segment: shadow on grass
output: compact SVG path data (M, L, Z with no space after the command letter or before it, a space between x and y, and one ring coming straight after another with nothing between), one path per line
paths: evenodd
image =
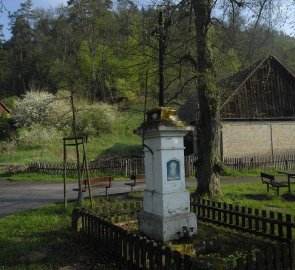
M266 194L262 193L264 194L244 194L244 198L245 197L249 199L257 200L261 201L268 200L272 200L272 195Z
M282 198L286 201L290 201L291 202L295 201L295 194L287 193L286 193L282 195Z
M12 172L3 172L1 173L0 174L0 178L5 178L10 177L14 175Z

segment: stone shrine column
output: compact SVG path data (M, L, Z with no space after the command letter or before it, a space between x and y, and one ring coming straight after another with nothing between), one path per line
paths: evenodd
M167 241L178 238L177 232L183 232L183 227L193 228L195 234L197 227L196 213L190 212L190 194L185 188L184 146L183 143L183 136L193 129L177 119L175 110L165 107L160 108L152 110L147 113L147 119L136 132L144 137L144 142L145 146L144 151L146 187L144 191L143 208L139 215L139 221L140 231L152 238L162 241Z

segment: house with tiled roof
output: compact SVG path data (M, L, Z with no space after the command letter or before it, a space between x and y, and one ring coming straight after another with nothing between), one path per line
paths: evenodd
M231 76L220 83L219 86L222 92L221 118L222 126L220 136L220 150L222 157L238 157L258 155L269 155L291 153L295 153L295 77L292 73L282 62L272 55L270 55L265 58L258 61L254 64L246 69ZM195 121L198 110L198 101L197 94L189 99L179 111L179 118L191 124ZM198 151L196 146L194 152Z

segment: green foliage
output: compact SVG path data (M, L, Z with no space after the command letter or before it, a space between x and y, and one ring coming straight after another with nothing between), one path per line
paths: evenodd
M104 126L102 131L98 125L98 130L99 134L89 138L87 146L88 159L92 160L102 155L108 156L117 155L141 154L141 138L137 135L133 134L133 131L139 126L143 119L143 114L132 112L119 113L109 106L104 106L105 104L99 105L92 105L95 119L96 115L95 112L101 109L104 116L107 112L108 116L105 117L109 120L104 119L110 129L110 133L104 133ZM0 142L0 163L13 164L25 164L29 161L31 162L38 161L59 162L63 162L62 139L55 140L49 140L46 144L41 144L32 139L30 144L24 144L18 141L13 140L8 142ZM68 147L68 161L74 161L76 160L74 148ZM81 101L78 101L80 110L78 112L77 117L84 112L87 116L86 104ZM30 128L24 128L29 132ZM45 131L47 127L44 127L44 133Z
M15 139L14 138L10 139L7 139L7 137L5 137L5 140L0 141L0 158L2 154L2 156L4 156L8 154L8 153L12 153L16 151L17 149L17 144Z
M55 127L49 126L44 126L40 124L32 124L30 127L26 128L20 128L18 132L18 140L20 144L27 145L42 146L44 147L50 143L54 142L55 141L60 140L63 138L63 134L60 130L59 132Z
M111 125L115 118L115 113L114 108L106 104L100 103L96 103L98 104L88 105L85 109L81 108L77 116L77 129L79 134L88 134L89 136L93 136L111 132Z
M17 99L18 101L18 97L16 96L11 96L4 98L3 101L6 106L11 110L15 109L14 108L14 104Z
M4 117L0 114L0 140L7 139L10 137L11 137L12 129L10 123L9 125L9 120Z
M241 67L241 63L239 58L237 52L232 48L224 52L216 48L213 49L216 60L216 63L215 70L218 71L218 75L217 75L219 79L223 79L227 77L232 74L234 74L239 71Z
M15 135L15 129L13 125L13 122L11 118L10 114L6 113L7 112L3 112L1 113L0 114L0 140L4 140L13 138Z
M145 73L148 69L148 82L149 98L157 97L158 79L157 73L158 67L158 34L155 24L158 18L158 9L150 7L139 10L137 5L131 1L120 1L116 9L111 8L111 1L83 1L73 0L68 8L59 8L48 11L41 9L34 9L30 1L21 4L20 9L10 15L12 35L11 40L1 42L0 59L1 63L0 68L1 96L25 95L26 89L36 88L46 88L52 93L56 93L58 89L70 89L82 96L95 100L108 101L116 97L126 97L133 100L142 95L145 88ZM247 66L270 52L276 55L294 72L294 38L274 30L270 33L268 28L262 23L254 26L252 22L246 24L243 11L235 6L229 8L225 5L218 13L218 23L213 22L213 29L210 33L215 59L215 69L217 81L230 75L238 70ZM178 103L188 98L195 90L195 67L196 45L195 41L196 31L192 23L191 11L185 5L173 12L173 21L167 21L167 33L165 63L165 100ZM168 5L166 11L168 15L171 10L172 6Z

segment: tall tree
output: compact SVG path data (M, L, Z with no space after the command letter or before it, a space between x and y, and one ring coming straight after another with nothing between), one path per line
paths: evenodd
M214 57L212 51L212 10L218 1L210 0L192 0L195 17L195 24L197 37L196 42L197 51L196 64L198 96L200 112L199 122L200 136L200 147L199 158L197 164L197 172L198 184L197 193L202 194L207 194L211 195L220 193L220 178L219 174L221 169L218 145L220 131L220 104L221 92L217 87L216 82ZM254 30L251 38L252 42L248 51L248 57L252 57L251 51L258 27L265 18L263 15L265 11L272 10L275 2L279 2L279 0L243 1L245 0L224 0L220 7L223 8L227 5L231 5L234 11L242 8L250 10L253 14L254 21L249 23L254 25Z
M23 94L28 87L30 75L32 71L33 66L31 60L32 53L33 49L33 33L31 25L32 13L32 0L27 0L19 5L22 7L15 12L9 16L11 21L11 29L12 37L9 42L9 46L12 51L12 55L13 59L11 59L13 81L12 88L13 93L12 94L16 95Z
M200 138L200 148L198 164L198 185L197 192L203 194L203 193L216 194L220 193L219 177L220 169L219 165L218 140L220 121L219 109L220 99L215 83L214 66L214 61L212 51L210 35L212 30L211 13L213 0L193 0L193 5L195 16L195 22L197 37L197 65L196 65L198 76L197 82L198 86L198 94L200 110L199 127L201 131Z
M9 93L8 89L10 88L8 87L7 87L9 79L10 79L10 66L9 64L10 54L9 50L6 49L5 46L4 36L2 31L3 27L4 26L0 24L0 97L3 97L8 95Z

